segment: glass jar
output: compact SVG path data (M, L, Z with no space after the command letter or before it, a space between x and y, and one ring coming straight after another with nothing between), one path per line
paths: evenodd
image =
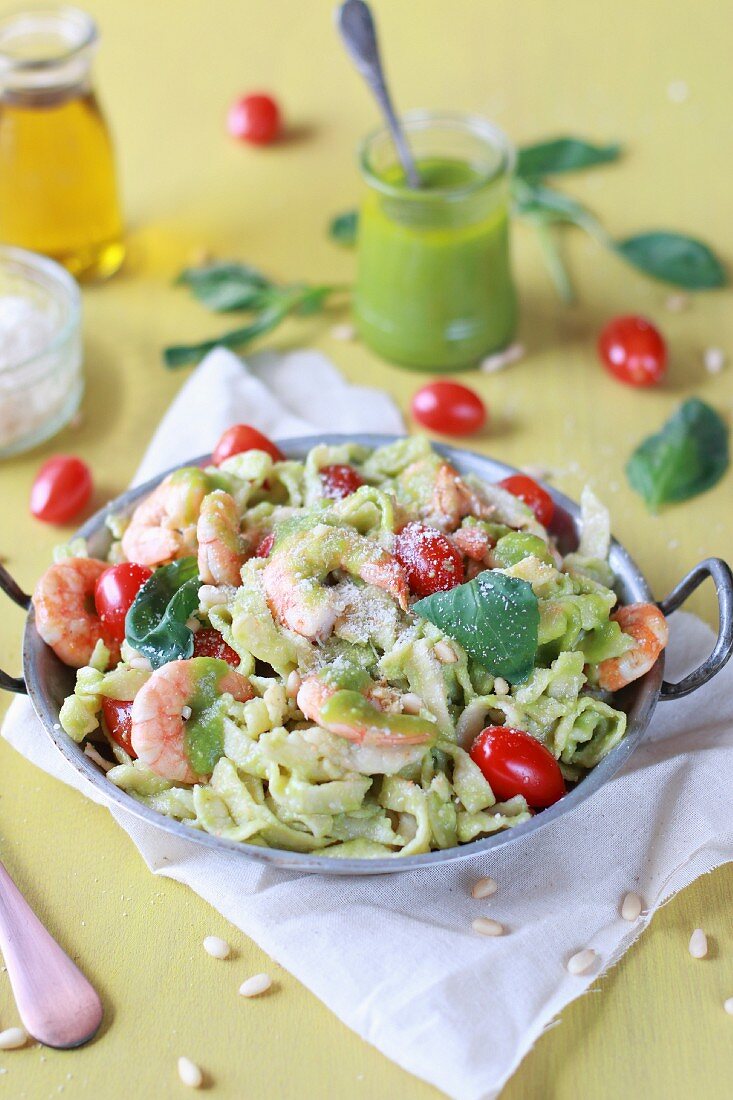
M87 13L68 7L34 9L0 18L0 241L52 256L78 278L107 277L118 269L124 257L123 233L110 135L90 83L90 66L98 41L97 27Z
M0 246L0 458L29 449L55 434L68 422L78 408L83 390L81 334L81 308L79 288L72 277L52 260L20 249Z
M500 130L481 118L461 114L413 112L402 120L423 183L420 189L408 188L389 133L385 128L367 136L360 150L360 167L368 188L360 213L355 314L356 325L366 345L392 362L417 369L444 373L470 368L482 357L507 346L516 331L517 305L509 258L509 184L515 158L513 148Z

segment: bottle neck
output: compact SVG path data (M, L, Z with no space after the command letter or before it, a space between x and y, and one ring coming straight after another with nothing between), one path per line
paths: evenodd
M97 31L93 20L85 13L73 8L59 7L18 13L0 20L0 90L6 102L48 105L85 92L89 89L91 63L97 42Z

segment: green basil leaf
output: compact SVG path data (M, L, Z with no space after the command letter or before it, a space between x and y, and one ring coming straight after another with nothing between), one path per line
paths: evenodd
M521 177L530 178L585 169L616 160L620 156L621 148L618 144L598 145L575 137L561 137L521 147L518 152L516 172Z
M127 614L125 622L126 641L147 658L154 669L176 659L186 659L193 654L193 634L185 624L198 605L198 591L200 584L196 559L188 556L158 568L139 591Z
M537 599L529 582L488 569L474 579L445 592L439 592L417 601L411 609L418 615L430 621L459 643L468 654L495 676L502 676L511 683L519 683L525 680L533 670L538 644L539 612Z
M331 239L345 247L351 247L355 246L358 229L358 212L355 210L349 210L334 217L330 222L328 228L328 233Z
M226 312L234 310L259 308L267 299L267 292L273 285L269 279L256 269L249 265L238 263L221 262L184 270L176 280L176 284L188 286L196 299L214 312Z
M550 223L569 223L587 229L591 220L595 220L589 210L575 199L535 181L516 179L513 184L513 195L515 214Z
M700 494L715 485L722 477L729 465L729 443L727 426L717 412L709 405L697 398L690 398L683 403L657 433L644 440L636 449L627 463L626 471L629 482L634 490L641 495L650 509L654 510L661 504L680 502Z
M721 263L709 247L696 239L675 233L659 231L642 233L614 243L614 247L617 253L632 265L646 274L663 282L689 290L721 287L727 283L727 275Z
M256 338L273 330L295 306L288 300L276 302L255 316L254 320L247 325L224 333L215 338L190 345L176 345L165 348L163 353L165 365L170 368L186 365L199 360L210 351L219 346L234 348L244 347Z

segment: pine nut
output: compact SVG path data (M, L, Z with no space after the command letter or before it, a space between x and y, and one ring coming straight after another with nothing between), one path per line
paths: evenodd
M28 1034L22 1027L11 1027L0 1032L0 1050L7 1050L16 1049L25 1045L28 1039Z
M353 325L346 323L342 323L332 327L330 334L332 339L344 341L353 341L356 336L356 331Z
M494 694L502 696L508 695L510 690L510 684L502 677L497 677L494 682Z
M191 717L192 713L192 708L187 705L183 705L181 712L181 716L184 721L188 721Z
M475 882L471 890L471 896L475 899L482 899L495 894L498 888L496 881L490 877L484 877Z
M206 952L211 956L218 959L226 959L230 953L230 946L228 942L221 938L216 936L207 936L203 941L203 946Z
M725 352L720 347L708 347L704 353L704 363L706 371L711 374L719 374L724 368L726 359Z
M708 949L707 937L702 929L698 928L693 931L690 938L689 945L689 952L692 957L698 959L702 959L707 955Z
M575 975L581 975L587 972L597 963L598 957L597 953L592 949L587 948L580 951L570 957L567 963L567 969L570 974Z
M407 692L401 696L401 703L403 712L415 715L419 714L424 703L418 694L411 692Z
M271 978L266 973L262 973L253 976L243 982L239 989L239 994L245 997L255 997L267 991L271 986Z
M436 656L441 663L451 664L456 662L458 659L457 655L451 646L443 640L439 640L434 647L434 651Z
M624 896L621 908L621 915L623 919L629 922L633 922L637 920L641 913L643 906L641 897L637 894L633 892L629 892Z
M286 682L286 694L288 698L295 699L302 683L302 679L299 673L294 669L289 675Z
M494 937L503 935L505 931L504 926L499 922L493 919L484 917L480 917L473 920L471 924L473 931L480 935Z
M200 1068L192 1061L186 1057L182 1056L178 1060L178 1072L180 1079L184 1085L193 1088L199 1088L203 1082L203 1074Z
M733 996L725 1000L723 1005L725 1012L729 1014L729 1015L733 1015Z

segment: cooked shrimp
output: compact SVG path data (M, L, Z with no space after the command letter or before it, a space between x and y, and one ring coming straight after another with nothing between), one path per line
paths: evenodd
M136 509L122 539L122 550L128 560L149 566L153 566L196 552L196 523L202 503L210 488L209 480L203 470L193 467L186 467L175 471L163 480L150 495Z
M478 562L483 562L494 542L483 528L479 526L460 527L452 536L453 541L462 553L473 561Z
M102 624L94 608L94 589L99 576L108 568L109 564L92 558L68 558L50 566L38 581L33 597L36 627L43 640L51 647L62 662L74 668L80 668L88 664L97 641L103 640L116 658L118 651L116 645L111 645L103 636Z
M297 533L274 550L262 574L263 584L270 609L277 620L294 632L315 641L323 641L331 633L339 611L338 602L333 593L323 582L331 572L342 570L386 591L406 610L408 605L408 584L403 568L396 558L373 541L359 534L353 528L341 528L320 524L314 528Z
M304 680L297 693L297 705L306 718L327 731L355 742L381 746L414 745L424 744L433 740L437 730L435 723L411 714L398 713L385 709L392 703L379 685L373 684L364 691L345 690L327 683L315 675Z
M634 647L622 655L602 661L598 667L598 678L601 688L610 691L616 691L644 675L651 669L668 642L669 632L665 617L657 606L648 602L620 607L610 618L619 623L622 631L634 640Z
M222 490L215 490L206 496L201 505L197 527L198 555L198 568L201 581L205 584L240 586L241 582L241 567L246 559L248 546L240 531L240 520L236 502L230 494Z
M430 507L429 521L447 531L454 531L459 526L461 519L467 516L484 519L493 514L494 507L480 499L477 495L466 483L451 464L443 463L438 469Z
M213 677L213 685L219 694L230 693L237 701L244 702L252 698L254 693L249 681L222 661L204 657L197 658L169 662L156 670L135 696L131 712L131 744L139 760L154 773L174 782L194 783L204 777L195 771L190 762L187 747L187 719L182 716L205 679Z

